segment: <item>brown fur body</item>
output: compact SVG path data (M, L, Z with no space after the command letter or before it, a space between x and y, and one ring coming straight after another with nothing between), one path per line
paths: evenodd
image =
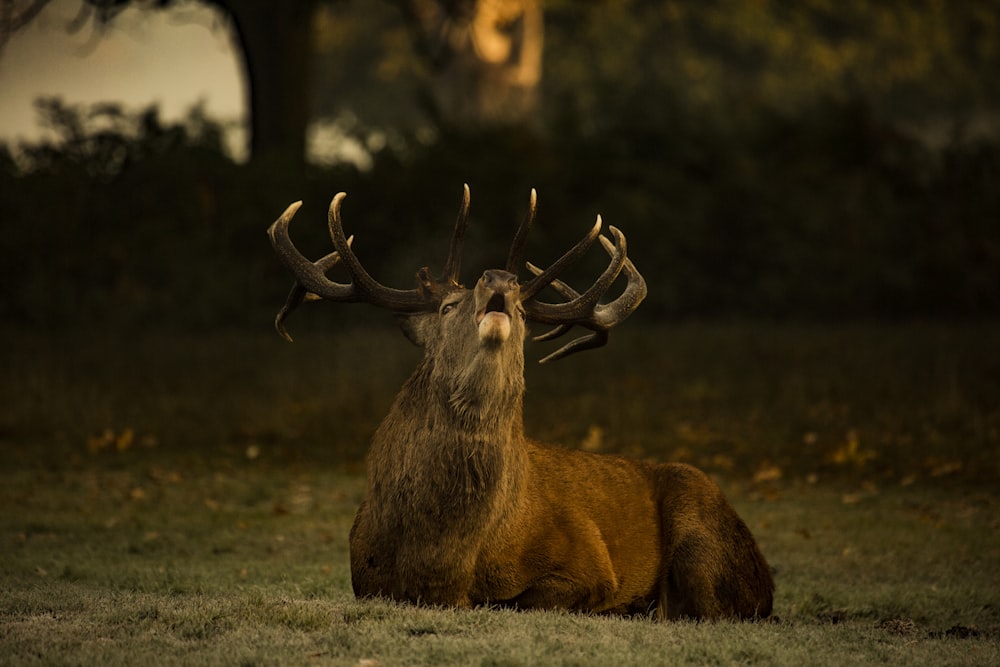
M515 279L500 287L488 271L473 290L457 287L443 296L438 312L410 315L404 325L410 338L425 346L425 356L374 435L368 458L368 496L360 508L350 535L352 583L358 597L379 596L425 604L463 606L487 604L619 613L654 613L661 618L762 618L771 614L773 587L770 571L752 536L714 482L698 469L677 463L661 465L540 445L525 438L522 423L524 316ZM502 294L510 324L509 335L484 335L476 327L488 300Z

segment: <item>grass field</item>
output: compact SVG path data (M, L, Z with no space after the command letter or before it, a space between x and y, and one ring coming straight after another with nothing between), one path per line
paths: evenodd
M775 571L777 623L671 623L553 613L437 610L352 598L346 536L364 491L362 457L365 441L418 356L390 326L324 335L304 325L293 346L263 332L153 335L0 333L5 351L0 414L0 664L341 664L346 665L533 664L1000 665L1000 345L1000 325L783 327L769 325L642 327L613 336L610 348L528 371L527 432L569 446L696 463L715 475L754 532ZM543 356L540 346L530 345L529 360Z

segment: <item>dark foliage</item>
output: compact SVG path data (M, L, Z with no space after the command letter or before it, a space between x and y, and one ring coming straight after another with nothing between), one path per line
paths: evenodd
M183 123L165 124L153 108L133 113L108 105L85 109L45 100L38 106L55 139L0 152L0 216L4 221L0 314L40 327L79 324L206 326L266 325L290 283L267 244L264 230L292 200L305 200L292 232L306 254L319 257L330 249L324 222L329 199L346 190L345 223L357 236L356 251L382 280L406 287L419 265L439 269L463 182L472 185L474 226L466 257L465 280L502 258L513 229L525 209L529 188L539 189L539 218L528 256L543 264L585 231L597 213L627 233L630 253L651 284L649 302L638 311L644 317L910 318L1000 315L1000 144L957 144L937 151L876 117L865 104L819 104L793 118L765 111L726 126L679 110L644 114L641 100L616 97L602 117L583 122L567 108L543 131L516 127L460 132L442 128L434 143L400 142L375 154L372 168L364 173L348 166L302 171L276 162L234 163L223 150L223 129L195 109ZM594 250L593 265L580 270L593 271L604 259Z

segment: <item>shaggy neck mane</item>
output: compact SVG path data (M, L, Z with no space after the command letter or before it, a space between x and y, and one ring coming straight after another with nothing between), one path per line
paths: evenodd
M408 523L428 523L420 529L440 531L440 517L447 516L465 531L492 513L497 500L518 484L516 476L523 453L522 399L523 395L523 353L518 349L514 355L477 354L472 362L455 377L447 380L448 372L439 373L431 356L427 355L404 385L389 413L375 433L369 457L370 488L372 493L392 501L380 505L408 515Z
M491 354L478 354L470 365L449 382L440 379L434 383L438 395L436 403L442 407L446 403L453 413L459 432L477 436L483 433L506 436L514 424L520 427L522 416L523 380L523 369L519 364L512 369L510 364L505 364L503 356Z

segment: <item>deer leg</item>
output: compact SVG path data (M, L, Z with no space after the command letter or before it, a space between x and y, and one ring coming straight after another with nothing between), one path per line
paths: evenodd
M391 581L387 574L391 568L388 559L392 559L392 553L379 548L372 533L367 502L363 501L359 509L350 532L349 540L352 587L356 597L361 598L367 597L388 596L391 592Z
M533 583L531 587L507 603L511 606L520 609L560 609L602 611L611 606L617 586L613 579L602 578L598 581L580 582L557 575L550 575Z
M366 500L360 507L350 534L350 552L352 584L356 597L389 597L396 600L431 605L471 607L469 593L473 577L474 558L471 554L455 556L464 552L445 545L397 545L392 541L398 534L387 535L375 529L371 519L368 505Z
M558 608L601 612L617 606L616 596L619 584L608 549L596 525L589 518L573 522L562 538L540 543L535 551L522 556L522 575L528 583L524 590L507 603L521 609L549 609Z
M716 570L718 557L710 541L706 541L696 534L685 538L675 547L669 568L661 583L658 613L661 618L673 620L681 618L716 619L726 615L716 593L719 574Z
M709 619L729 617L746 618L762 618L771 614L773 583L770 571L749 530L723 495L718 486L699 470L682 464L666 464L657 469L665 550L661 573L659 612L661 618L687 617Z

